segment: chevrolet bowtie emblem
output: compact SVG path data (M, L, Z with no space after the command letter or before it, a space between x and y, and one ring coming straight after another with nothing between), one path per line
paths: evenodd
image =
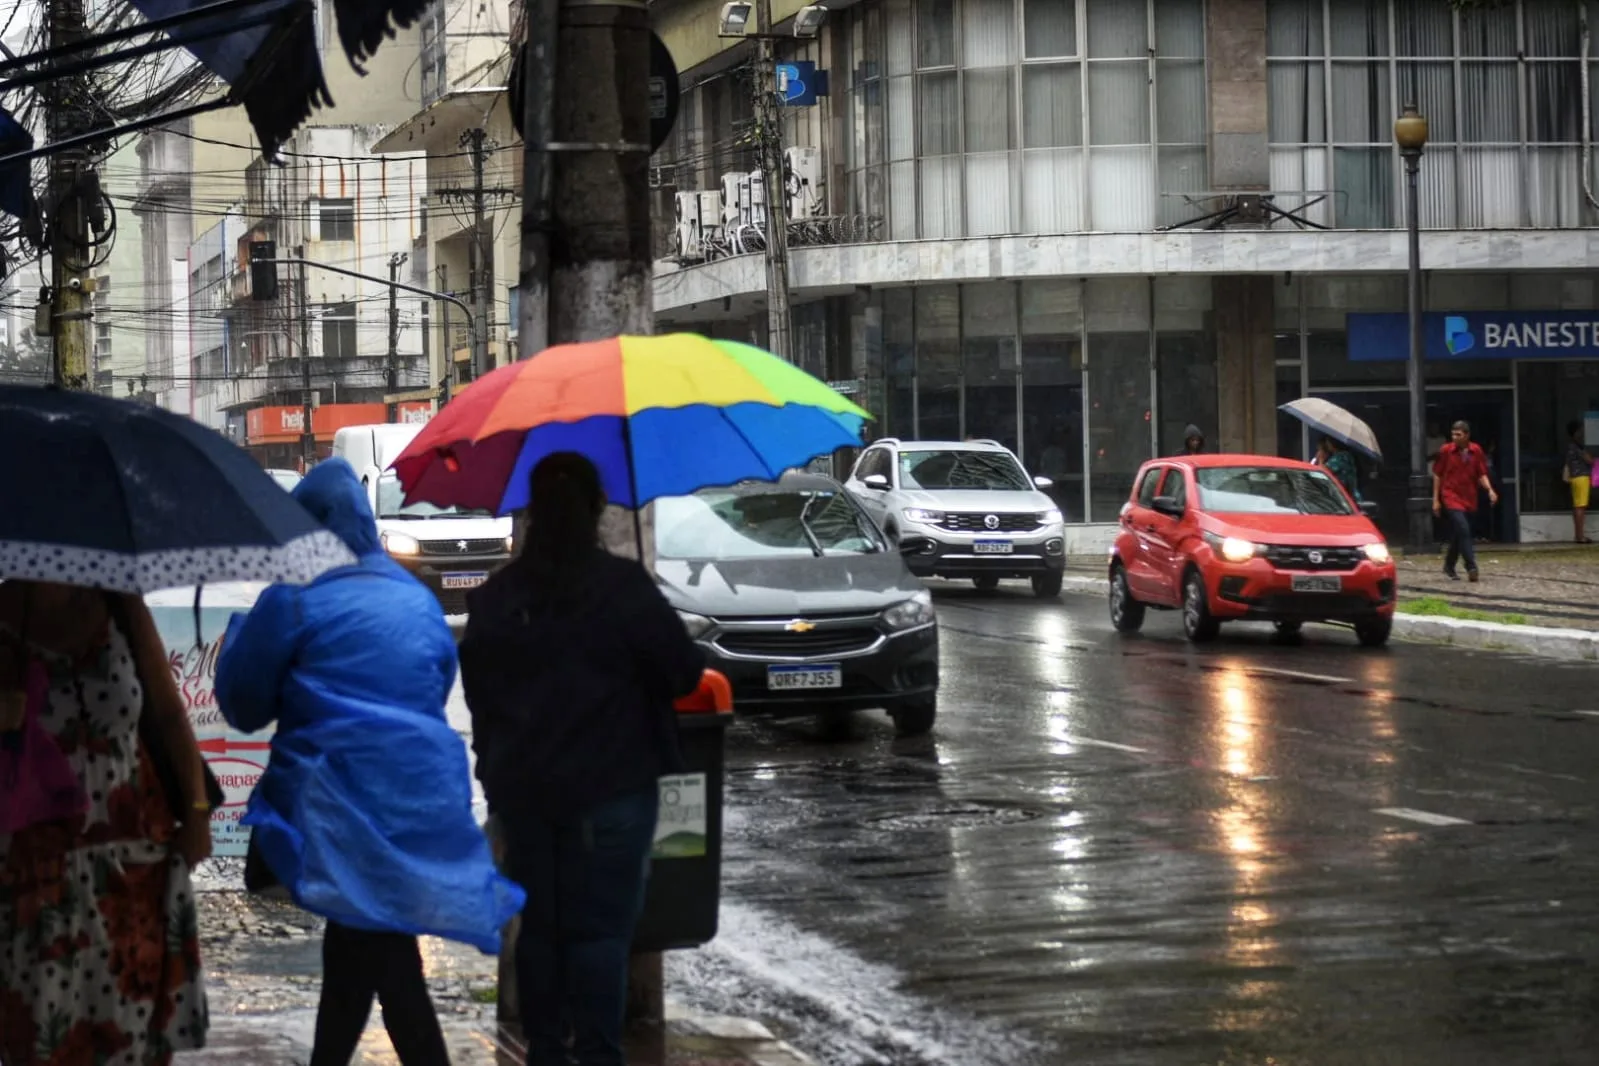
M814 624L804 620L794 620L786 625L785 629L790 632L801 633L805 633L813 630L816 628Z

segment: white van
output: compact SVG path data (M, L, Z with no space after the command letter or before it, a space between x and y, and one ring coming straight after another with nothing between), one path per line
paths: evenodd
M512 518L494 516L488 511L438 507L426 503L404 504L404 492L390 466L422 429L423 425L375 424L340 428L334 438L332 454L349 462L365 487L385 550L435 593L447 614L465 614L465 592L484 583L491 573L511 558Z

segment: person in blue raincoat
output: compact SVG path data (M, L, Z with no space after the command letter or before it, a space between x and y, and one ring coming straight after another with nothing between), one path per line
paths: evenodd
M447 722L444 708L458 669L455 644L436 599L383 551L367 497L348 462L336 459L316 465L294 491L295 498L351 548L359 562L327 573L306 587L272 585L248 614L234 616L224 637L214 685L219 706L232 727L251 733L277 721L269 763L244 816L260 856L299 906L328 920L323 947L323 984L311 1066L345 1066L354 1054L376 994L398 1058L407 1066L449 1061L425 981L416 936L435 935L498 953L501 928L524 904L523 890L500 876L472 812L471 781L465 744Z

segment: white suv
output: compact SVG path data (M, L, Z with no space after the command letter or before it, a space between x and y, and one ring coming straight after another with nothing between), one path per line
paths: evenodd
M1065 560L1063 514L1043 490L1052 484L1047 478L1030 478L1013 452L993 441L913 442L889 438L875 441L859 457L846 486L892 539L900 541L911 572L923 577L970 578L979 589L992 590L1003 578L1028 578L1039 598L1052 598L1060 594Z

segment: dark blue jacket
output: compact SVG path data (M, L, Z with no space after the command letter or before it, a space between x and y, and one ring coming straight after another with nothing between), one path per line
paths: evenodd
M307 586L274 585L264 592L248 615L235 615L224 638L214 686L219 704L231 726L250 733L277 721L269 766L251 798L246 817L267 864L301 907L354 928L442 936L497 953L501 928L524 902L520 888L500 876L472 812L471 780L464 743L447 722L444 710L456 673L455 643L434 596L383 552L367 498L350 465L337 459L318 464L293 492L296 499L352 549L359 563L329 572Z

